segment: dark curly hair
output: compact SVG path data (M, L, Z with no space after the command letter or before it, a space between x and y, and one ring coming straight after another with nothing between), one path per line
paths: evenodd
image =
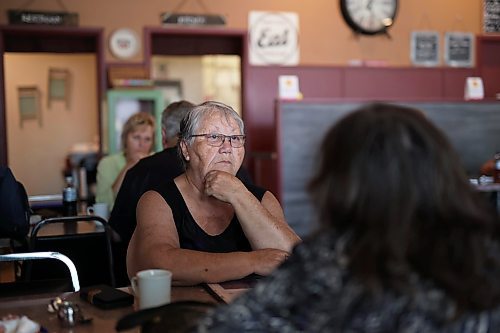
M495 211L470 184L458 157L445 136L420 111L400 106L387 104L369 104L345 117L329 130L320 149L320 160L317 172L309 187L322 222L342 234L349 233L350 240L347 250L350 268L355 276L359 277L373 287L389 287L401 290L407 287L410 274L414 272L433 281L450 295L462 309L488 309L500 302L499 263L491 254L490 244L498 244L497 216Z

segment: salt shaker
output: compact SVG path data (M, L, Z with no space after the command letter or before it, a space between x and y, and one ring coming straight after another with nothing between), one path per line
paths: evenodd
M79 306L80 305L65 301L61 303L63 304L59 304L58 313L58 317L63 327L72 327L78 324L83 321L83 316Z

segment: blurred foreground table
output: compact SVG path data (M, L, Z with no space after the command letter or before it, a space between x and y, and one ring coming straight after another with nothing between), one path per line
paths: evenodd
M115 332L116 324L120 318L134 311L134 306L130 306L116 309L106 310L101 309L94 306L79 298L79 293L68 293L59 294L48 294L6 298L0 299L0 318L10 314L21 316L25 315L30 319L37 322L50 332L90 332L88 333ZM68 328L62 327L56 313L49 313L47 309L49 302L58 296L65 300L73 302L79 305L85 317L93 318L92 322L87 324L82 324ZM191 287L173 287L171 294L172 302L185 301L195 301L212 303L216 304L218 302L201 286L195 286ZM140 332L139 328L129 331L132 332ZM127 287L121 290L129 291Z

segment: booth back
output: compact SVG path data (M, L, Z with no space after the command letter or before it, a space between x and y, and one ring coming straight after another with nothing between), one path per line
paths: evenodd
M279 196L284 208L286 218L289 223L299 235L304 236L308 234L316 228L316 218L307 193L306 187L315 170L319 145L328 129L341 118L362 105L360 102L302 102L280 102L276 108L278 169L279 187ZM446 134L460 156L464 168L470 176L478 176L481 165L493 156L495 152L500 151L500 102L428 102L402 103L398 104L420 109Z

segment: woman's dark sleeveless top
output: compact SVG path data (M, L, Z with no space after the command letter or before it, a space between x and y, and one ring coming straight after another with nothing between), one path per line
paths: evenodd
M209 235L197 224L189 211L187 206L180 192L174 182L170 181L169 183L155 189L164 199L171 209L179 238L180 248L217 253L224 253L238 251L250 251L252 250L248 240L245 235L235 214L229 225L221 234L213 236ZM266 191L256 186L245 184L248 190L260 201Z

